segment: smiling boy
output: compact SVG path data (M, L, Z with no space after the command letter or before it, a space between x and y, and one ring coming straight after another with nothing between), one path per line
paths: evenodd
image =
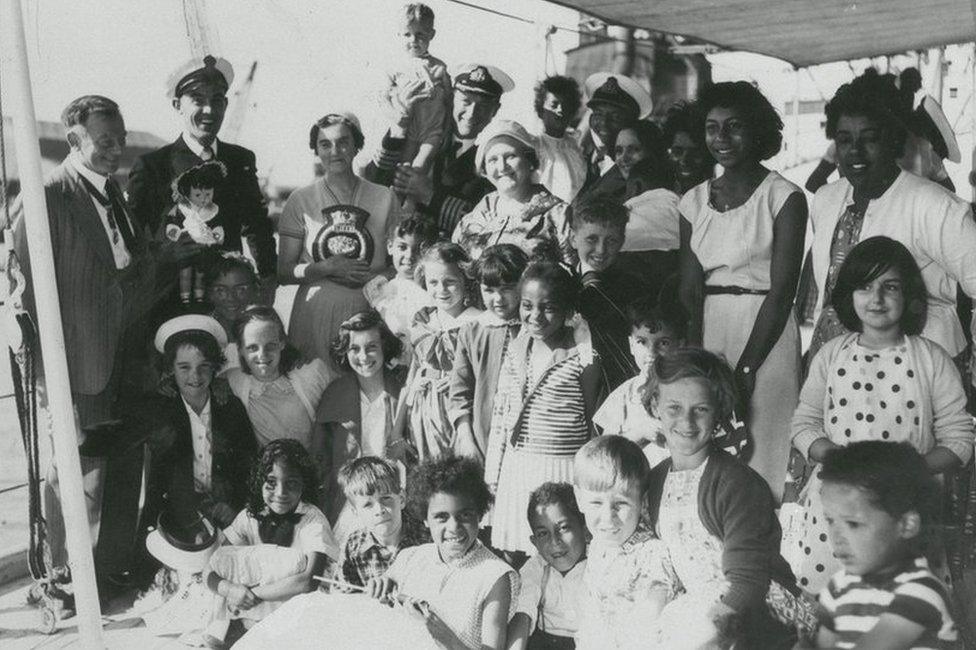
M627 306L636 300L643 283L621 269L618 263L620 250L624 244L629 211L622 203L604 196L592 196L583 199L573 205L571 225L572 231L571 242L579 259L578 271L583 287L579 299L580 313L589 325L595 349L603 361L609 387L612 391L639 372L630 351L629 338L631 327L627 312Z

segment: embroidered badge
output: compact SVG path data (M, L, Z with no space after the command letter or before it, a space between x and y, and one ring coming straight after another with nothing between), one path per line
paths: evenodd
M331 206L322 210L324 224L314 238L311 250L314 261L321 261L334 256L343 256L354 259L371 262L373 257L374 243L371 235L364 225L371 214L358 206L344 204Z

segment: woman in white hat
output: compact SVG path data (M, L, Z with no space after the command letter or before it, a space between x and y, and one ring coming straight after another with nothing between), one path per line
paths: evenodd
M339 372L330 354L330 346L341 323L351 316L369 307L361 289L368 280L385 270L387 230L399 219L399 202L392 190L359 177L353 169L353 160L365 143L358 118L350 113L331 113L316 121L310 129L309 144L321 163L322 176L310 185L295 190L288 199L278 223L279 242L278 277L281 284L299 284L289 323L289 340L305 357L322 359L333 372Z
M161 373L175 384L176 394L171 397L160 396L153 404L151 414L155 425L151 437L152 458L144 520L153 526L166 494L171 501L177 494L181 500L195 502L198 510L221 528L230 524L247 499L247 472L258 449L250 421L241 402L227 391L216 394L210 389L214 376L224 362L223 347L227 344L224 330L214 318L202 315L184 315L166 321L158 330L155 339Z
M477 170L491 182L496 189L480 200L473 211L462 218L453 233L452 240L464 247L473 260L477 260L485 248L496 244L507 243L517 245L530 256L540 244L550 242L558 247L565 262L572 265L576 257L571 244L570 224L566 213L568 205L535 181L535 174L539 167L535 138L519 123L507 120L495 120L481 134L475 162Z

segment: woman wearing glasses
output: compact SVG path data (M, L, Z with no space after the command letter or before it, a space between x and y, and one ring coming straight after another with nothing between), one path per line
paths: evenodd
M387 233L398 221L398 202L392 190L361 178L353 171L353 160L365 142L358 119L349 113L331 113L312 124L309 142L321 165L322 176L310 185L296 190L289 197L279 221L278 277L280 284L299 284L289 323L289 340L305 357L322 359L334 371L338 371L330 353L330 346L343 320L369 307L361 289L367 281L384 269Z

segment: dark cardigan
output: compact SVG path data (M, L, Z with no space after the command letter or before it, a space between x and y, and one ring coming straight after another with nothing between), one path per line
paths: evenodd
M210 507L219 503L225 503L233 509L235 514L244 507L247 499L249 474L257 453L257 443L244 407L236 397L229 395L219 400L211 396L212 455L211 472L211 490L208 495L194 494L193 459L193 446L189 415L181 398L177 396L153 400L146 414L154 420L150 442L152 457L148 485L145 523L153 527L165 494L170 498L197 499L204 514L211 516ZM231 522L217 521L218 526L224 527Z
M715 448L711 452L699 486L698 503L699 516L707 531L721 540L723 545L722 566L731 587L722 600L731 609L741 612L763 604L772 579L795 594L799 593L793 573L780 553L781 529L775 510L775 502L765 481L753 470L725 451ZM649 510L652 521L656 527L665 480L672 466L670 458L651 470L649 490Z
M320 460L324 491L322 498L323 510L331 522L336 522L345 502L345 498L338 486L338 471L344 463L351 459L348 441L350 436L361 446L362 434L362 420L359 385L355 374L348 373L339 377L326 388L320 401L315 419L315 436L325 434L325 440L313 442L313 447L320 444L325 456ZM406 376L406 369L402 366L384 370L384 390L395 399L399 398Z

